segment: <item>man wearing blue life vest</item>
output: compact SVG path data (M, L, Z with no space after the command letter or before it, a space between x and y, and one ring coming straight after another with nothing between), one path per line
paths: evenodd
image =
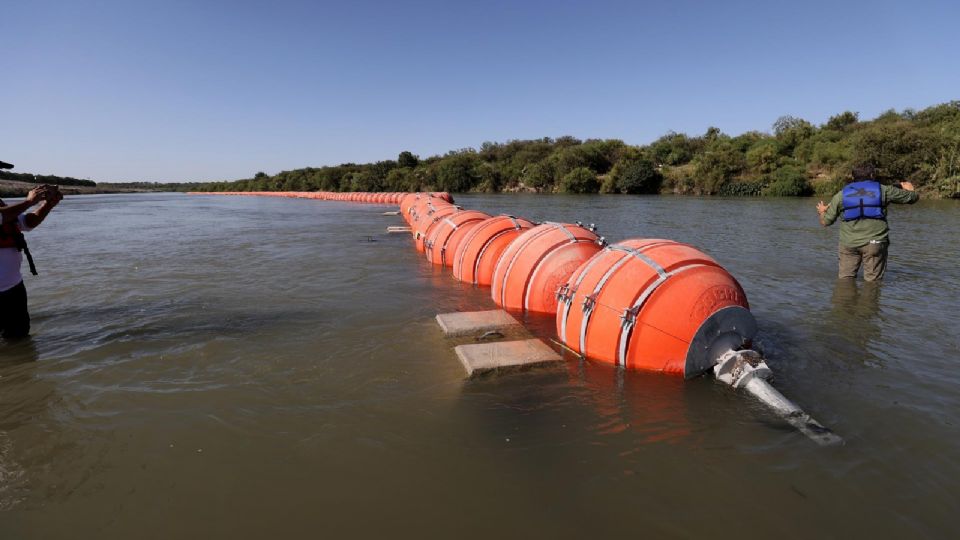
M828 206L821 200L817 206L821 225L830 226L839 218L841 222L839 244L839 278L855 278L862 265L864 269L864 280L869 281L881 280L885 272L887 260L889 228L886 219L886 209L889 204L913 204L920 198L910 182L900 182L900 188L881 184L875 180L876 172L872 164L854 167L852 181L833 197Z

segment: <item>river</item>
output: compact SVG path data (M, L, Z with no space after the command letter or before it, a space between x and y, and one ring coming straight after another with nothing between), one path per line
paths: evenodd
M438 312L494 308L487 291L463 285L425 261L412 247L409 235L384 235L385 226L403 224L400 218L380 215L387 207L301 199L153 194L77 196L66 199L41 228L27 234L41 275L26 277L34 328L31 342L0 346L0 538L351 538L396 537L521 538L698 537L725 538L954 538L960 504L960 384L957 294L960 290L960 203L933 200L891 208L891 260L885 282L877 286L835 280L837 229L818 226L813 199L744 199L608 196L460 195L456 201L468 208L541 220L593 222L609 241L653 236L691 243L718 259L743 285L761 329L758 342L775 373L774 385L847 441L841 447L819 448L745 396L704 377L693 381L569 360L562 366L466 382L455 354L433 320ZM553 319L530 317L530 326L548 332Z

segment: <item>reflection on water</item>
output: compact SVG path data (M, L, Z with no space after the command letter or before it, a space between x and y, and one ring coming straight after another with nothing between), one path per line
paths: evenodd
M32 250L47 272L27 279L35 331L32 341L0 346L0 538L129 538L210 538L423 536L599 538L641 534L663 537L742 537L746 507L756 537L945 537L954 529L960 449L955 290L959 290L956 203L925 201L897 212L889 270L883 284L835 280L835 232L818 227L809 200L702 199L661 197L463 196L458 201L468 208L523 217L596 223L606 238L657 237L692 243L716 258L742 282L762 331L758 339L776 372L776 386L848 440L843 448L819 449L758 405L707 378L687 381L655 374L627 372L570 357L562 366L468 382L432 317L439 312L493 308L488 291L458 283L414 252L408 237L381 232L400 218L381 216L383 208L322 201L166 195L76 197L67 200L31 239ZM539 336L552 337L554 319L530 315L524 322ZM911 236L930 243L900 241Z
M852 279L836 279L831 300L831 309L826 321L827 326L839 331L839 335L849 343L850 349L844 351L844 357L857 360L869 358L869 345L879 339L881 329L878 317L880 303L881 285L877 282L862 282Z

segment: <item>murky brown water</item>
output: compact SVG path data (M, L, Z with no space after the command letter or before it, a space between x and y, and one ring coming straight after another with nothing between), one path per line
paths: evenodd
M540 219L594 221L608 240L657 236L693 243L719 259L743 284L763 331L760 342L777 374L776 386L848 440L844 447L820 449L746 398L708 379L689 381L569 361L565 367L464 383L460 366L432 319L437 312L492 308L485 291L462 286L418 256L406 236L380 234L401 218L381 216L382 207L308 200L142 195L69 198L30 239L42 276L27 279L34 322L33 343L0 347L0 538L214 538L347 537L572 538L633 537L879 538L956 537L960 474L960 386L958 320L960 204L928 201L892 210L891 268L882 287L844 286L834 280L836 230L818 227L812 200L732 200L659 197L462 196L457 201L470 208ZM531 325L549 329L553 320L538 319Z

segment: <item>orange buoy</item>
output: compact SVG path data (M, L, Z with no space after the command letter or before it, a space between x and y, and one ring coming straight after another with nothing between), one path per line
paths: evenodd
M492 279L491 296L498 305L508 309L555 314L557 307L556 289L585 261L601 249L602 240L591 230L576 224L546 222L523 232L507 246L496 265Z
M452 196L447 192L433 192L429 194L431 197L438 198L452 204L455 202Z
M442 199L430 196L423 196L415 201L409 210L411 226L423 216L431 211L441 207L452 206L452 204Z
M635 369L653 370L693 377L713 367L716 357L728 350L737 350L750 341L756 332L756 324L751 314L744 291L733 277L713 259L690 245L659 239L635 239L608 246L580 266L558 290L557 331L562 342L572 350L591 359Z
M490 286L494 269L502 253L511 242L525 230L532 228L534 224L526 219L505 215L500 215L483 221L467 232L453 256L453 275L457 280L483 286Z
M419 213L416 220L410 229L414 236L416 248L419 252L424 252L426 248L424 244L432 228L443 218L460 210L460 208L443 201L437 201L439 204L429 204L420 215Z
M453 266L453 257L465 231L491 217L485 213L473 210L460 210L442 218L431 230L424 243L427 260L434 264L448 266Z
M399 203L400 214L409 225L411 220L410 215L411 208L421 199L420 194L416 193L409 193L402 198Z

